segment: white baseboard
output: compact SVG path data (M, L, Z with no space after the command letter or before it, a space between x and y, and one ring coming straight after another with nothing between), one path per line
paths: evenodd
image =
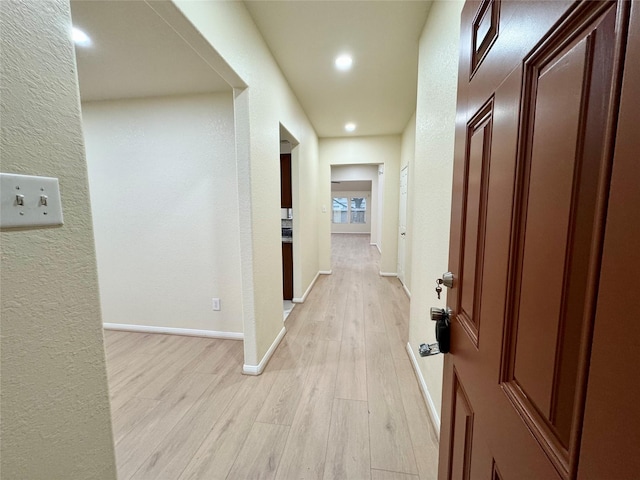
M384 272L380 271L379 274L380 276L385 277L397 277L397 273L391 272Z
M290 300L294 303L304 303L305 300L315 284L320 274L321 275L330 275L332 274L332 270L326 271L321 270L317 272L317 273L302 297L297 297Z
M370 246L376 246L377 248L377 243L373 242L374 243L370 243Z
M310 284L305 292L302 297L294 297L292 300L293 303L304 303L308 295L315 284L320 274L320 270L316 274L316 275Z
M226 332L194 329L137 325L110 323L104 323L102 327L106 330L112 330L133 332L140 333L148 333L169 334L185 336L240 340L244 340L244 334L236 332Z
M410 359L424 399L426 404L430 419L434 427L438 440L440 436L440 418L438 414L432 398L427 388L425 380L419 367L414 353L409 343L407 343L406 348L408 355Z
M242 373L246 375L259 375L261 374L286 333L284 325L280 332L260 362L257 366L244 364L243 367Z
M379 245L379 244L376 243L375 245L380 254L382 254L382 251Z
M402 283L403 289L408 298L411 299L411 293L404 283Z

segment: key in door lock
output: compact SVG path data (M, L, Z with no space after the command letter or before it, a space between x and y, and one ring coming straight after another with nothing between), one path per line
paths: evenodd
M454 283L454 273L448 272L443 274L441 279L436 279L436 286L435 290L437 294L439 300L441 295L442 289L442 285L448 288L452 288Z
M449 307L444 309L436 307L431 307L430 312L431 320L436 322L435 328L436 338L437 342L432 344L421 344L419 350L420 356L431 356L440 353L449 353L450 349L450 329L453 312Z

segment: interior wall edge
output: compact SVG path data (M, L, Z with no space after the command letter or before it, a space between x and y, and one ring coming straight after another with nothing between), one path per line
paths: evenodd
M246 375L251 375L256 376L262 374L269 361L282 340L286 334L286 328L283 326L279 333L276 337L274 341L267 351L258 365L243 364L243 368L242 373Z

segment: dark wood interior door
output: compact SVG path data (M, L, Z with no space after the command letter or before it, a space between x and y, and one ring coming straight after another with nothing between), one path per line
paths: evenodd
M597 412L584 409L591 387L594 332L607 317L597 316L601 277L613 259L603 255L609 216L613 214L609 200L617 130L624 65L640 59L626 50L632 2L558 1L533 2L488 0L467 2L461 18L461 43L449 267L456 277L447 302L453 311L451 353L445 358L439 479L572 479L580 477L610 479L639 478L630 464L617 466L613 476L590 476L580 447L596 440ZM638 412L626 410L610 416L637 424ZM607 381L617 382L632 370L627 364ZM632 454L639 444L615 446ZM636 161L634 184L637 192L640 168ZM636 227L636 249L640 242ZM602 379L599 388L607 388Z
M293 254L292 243L288 243L282 242L282 255L283 261L282 265L283 281L283 300L293 300Z
M292 175L291 154L280 154L280 166L281 188L281 208L292 208Z

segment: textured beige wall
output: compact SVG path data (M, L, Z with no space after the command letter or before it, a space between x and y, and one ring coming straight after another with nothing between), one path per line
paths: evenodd
M379 193L383 194L383 201L379 201L381 220L379 224L381 234L378 243L382 251L380 263L380 272L395 273L397 268L397 251L400 159L401 149L401 137L397 135L383 136L334 138L324 138L319 140L320 180L319 186L321 199L329 199L331 194L331 167L337 165L384 164L384 175L379 177ZM320 270L331 270L331 206L328 200L323 200L322 204L326 206L326 212L321 214L319 240Z
M1 112L2 116L1 159L3 172L59 177L65 224L58 228L4 231L0 234L2 262L1 269L1 473L5 479L54 480L116 479L93 237L81 125L74 52L70 39L70 16L68 2L63 0L40 2L3 0L0 4L2 57Z
M233 240L239 236L239 221L232 92L93 102L83 102L82 112L95 234L103 321L109 323L242 333L243 329L239 244ZM212 297L221 298L221 311L212 311Z
M318 271L318 154L317 137L309 121L278 67L246 8L242 2L196 2L185 0L173 0L175 4L225 61L250 88L235 91L234 107L239 186L240 228L240 241L243 282L243 305L245 348L245 364L254 366L259 363L283 327L282 305L279 154L280 144L280 124L298 140L299 144L292 153L294 163L293 171L298 173L299 182L294 182L293 205L294 251L294 276L301 279L301 283L294 279L294 296L302 296Z
M434 324L428 320L430 306L446 306L446 289L439 301L434 293L435 282L448 268L449 234L454 146L460 14L463 4L462 0L434 2L420 39L415 154L414 168L409 173L412 178L409 191L412 201L412 245L410 331L410 341L439 419L442 394L443 355L421 358L418 354L419 343L435 341Z

